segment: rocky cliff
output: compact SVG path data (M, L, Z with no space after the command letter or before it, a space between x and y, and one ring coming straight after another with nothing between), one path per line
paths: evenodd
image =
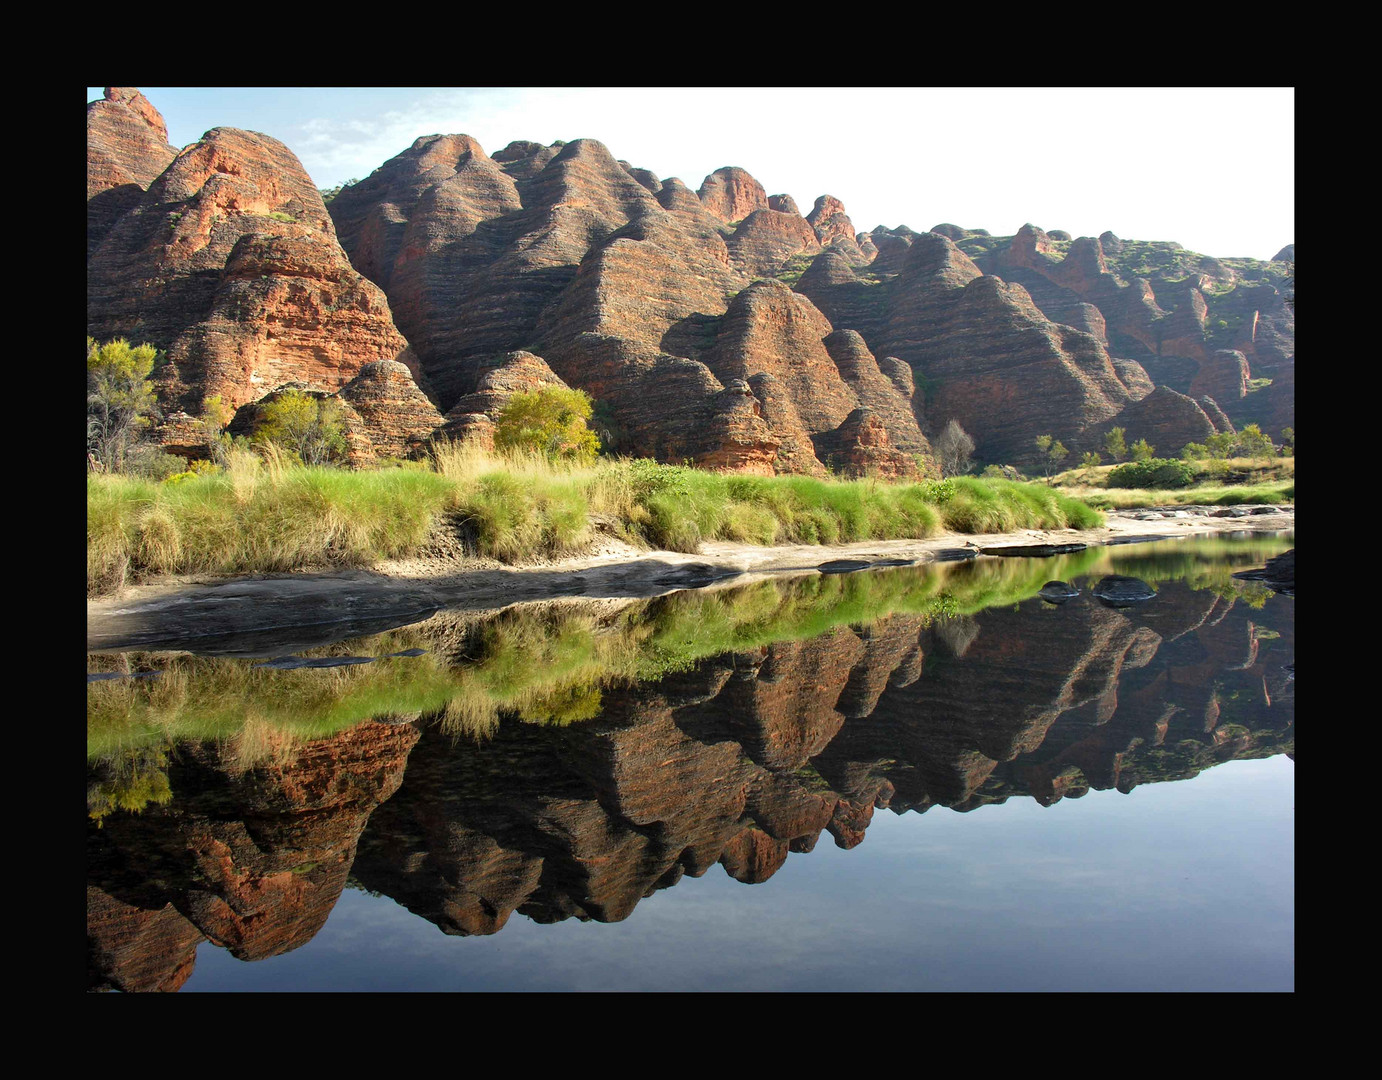
M165 355L153 378L166 421L165 442L178 444L180 422L201 414L204 398L217 394L232 409L255 402L284 385L296 384L321 393L339 392L370 364L399 361L411 373L421 373L404 336L396 329L385 294L353 268L336 239L334 226L320 195L291 151L277 140L252 132L218 127L174 156L140 194L138 201L101 233L88 261L88 334L101 340L119 337L154 343ZM105 140L99 146L133 170L143 161L128 145ZM94 112L98 131L111 126L106 115L117 108L141 117L130 104ZM105 174L89 160L89 188Z
M410 406L407 435L381 430L379 447L367 446L375 422L361 413L356 457L418 451L428 433L485 440L490 407L469 401L489 373L519 351L535 356L562 382L593 395L612 451L740 471L917 475L934 469L928 439L955 419L975 438L981 462L1033 461L1035 436L1051 433L1073 450L1098 448L1098 434L1111 425L1151 424L1149 441L1171 454L1195 423L1180 412L1161 429L1159 403L1128 413L1161 386L1238 425L1255 420L1276 436L1294 421L1294 311L1281 297L1289 263L1210 258L1164 243L1081 236L1025 225L1011 238L946 223L921 234L905 226L857 232L840 198L821 194L805 216L789 194L772 195L743 167L718 168L695 189L618 158L593 138L544 145L518 140L491 154L465 134L426 135L325 204L289 148L266 136L219 127L179 153L153 105L132 88L113 88L88 107L88 333L151 341L167 353L156 379L173 446L212 393L238 408L291 383L337 394L371 364L402 362L438 414Z
M89 103L87 110L87 137L88 259L118 218L139 203L144 192L176 156L178 150L169 144L166 124L162 116L136 88L110 86L101 100Z

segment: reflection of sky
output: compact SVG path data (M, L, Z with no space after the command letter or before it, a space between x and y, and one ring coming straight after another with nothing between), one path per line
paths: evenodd
M200 946L195 972L183 990L1278 990L1294 988L1294 762L1280 755L1267 760L1227 762L1189 781L1141 786L1128 795L1098 791L1045 808L1022 798L962 815L939 807L920 815L877 812L860 847L842 852L825 836L810 854L793 854L769 882L748 887L715 868L642 901L625 922L536 925L516 913L500 933L486 938L451 938L391 901L347 890L323 930L308 944L286 956L247 964L210 945Z

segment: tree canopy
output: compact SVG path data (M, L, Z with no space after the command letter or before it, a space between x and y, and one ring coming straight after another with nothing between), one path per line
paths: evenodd
M151 344L132 345L123 338L100 344L88 336L87 376L88 390L87 438L89 454L107 471L120 472L125 470L131 448L156 414L156 402L152 385L148 379L158 357L158 350Z
M934 441L933 448L941 468L943 477L951 477L961 475L968 471L975 446L974 440L964 430L957 420L951 419Z
M255 436L256 441L273 443L296 455L305 465L323 465L344 457L346 442L341 424L341 413L339 403L330 398L319 399L300 390L290 389L263 403Z
M583 391L548 384L535 391L514 394L504 405L496 420L495 444L498 450L519 449L541 454L550 458L584 462L593 461L600 448L599 438L586 426L594 411L590 396Z

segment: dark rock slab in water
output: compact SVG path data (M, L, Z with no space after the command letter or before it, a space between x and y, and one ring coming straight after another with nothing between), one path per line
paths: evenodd
M868 560L845 559L826 561L817 567L818 571L823 574L835 574L848 573L866 569L872 564Z
M1294 548L1269 560L1263 568L1238 572L1233 575L1236 579L1262 581L1275 591L1285 595L1294 596Z
M1180 538L1167 534L1149 534L1147 535L1120 537L1112 537L1104 542L1104 546L1112 546L1132 544L1138 544L1156 542Z
M1053 580L1046 583L1037 594L1044 600L1055 604L1063 603L1078 596L1080 591L1068 583L1063 581Z
M979 551L978 547L972 548L954 548L940 549L934 553L934 561L942 562L967 560L976 558Z
M659 575L654 579L658 585L691 588L704 586L724 578L738 575L741 571L700 563L690 563L672 568L667 572Z
M1137 578L1120 575L1108 575L1100 580L1091 591L1094 596L1112 606L1125 606L1141 602L1155 597L1157 593L1148 583Z
M1236 518L1249 516L1249 511L1241 507L1225 507L1211 512L1209 516L1217 518Z
M1031 557L1035 558L1048 557L1085 550L1088 545L1082 542L1073 542L1069 543L1021 545L986 547L980 549L983 554L1010 557Z
M264 668L287 670L303 668L325 668L363 664L373 662L376 658L356 656L310 658L286 656L274 658L265 662L252 665L253 669Z
M379 659L402 657L415 657L425 655L427 651L418 647L388 654L383 654Z

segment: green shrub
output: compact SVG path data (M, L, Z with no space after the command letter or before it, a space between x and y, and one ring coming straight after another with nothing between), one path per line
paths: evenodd
M111 473L133 471L133 457L149 445L140 441L157 412L153 387L148 378L159 359L158 351L151 343L132 346L124 338L101 343L87 337L87 451L102 470Z
M1151 458L1144 461L1137 461L1117 467L1108 473L1107 487L1130 488L1180 489L1190 486L1195 481L1196 469L1187 461Z
M518 450L539 453L553 460L561 459L582 463L593 462L600 449L598 436L586 426L593 413L592 399L583 391L548 384L533 392L515 394L505 403L496 420L495 445L500 452Z
M314 466L339 461L344 458L347 444L343 433L340 404L333 398L320 398L291 388L262 403L256 440L277 445L292 454L305 465Z

